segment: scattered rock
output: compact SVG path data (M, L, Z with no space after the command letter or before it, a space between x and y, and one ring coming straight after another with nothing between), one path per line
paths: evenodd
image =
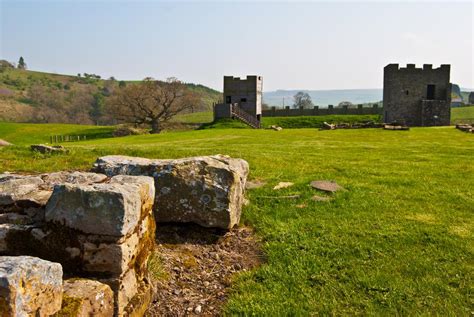
M60 264L47 261L38 258L27 256L21 256L15 257L5 256L0 258L0 311L3 316L49 316L60 310L61 306L63 292L62 283L62 268Z
M383 127L384 130L409 130L409 127L404 125L394 124L384 124Z
M109 317L114 316L114 303L113 292L109 286L94 280L86 279L70 279L64 281L63 287L64 289L64 294L62 307L58 314L61 316L88 317L86 316Z
M262 186L266 185L266 182L258 180L255 180L251 181L247 181L246 185L246 189L254 189L264 187Z
M456 129L463 131L463 132L474 133L474 129L472 125L468 124L456 124Z
M38 144L36 145L31 145L31 149L32 151L36 151L44 154L47 153L63 153L68 151L64 148L65 147L59 145L51 146L46 145L42 144Z
M290 182L280 182L275 186L272 188L275 190L277 190L290 187L294 185L294 183Z
M0 139L0 147L7 146L13 145L12 144L2 139Z
M323 122L322 129L325 130L333 130L335 129L335 125L334 124L330 124L326 122Z
M156 192L154 208L156 222L180 222L184 223L191 222L206 227L214 227L228 229L239 223L244 196L246 180L249 170L248 163L241 159L236 159L221 155L216 155L170 160L153 160L142 158L122 156L107 156L99 158L94 165L94 170L110 176L122 174L127 175L145 175L154 177Z
M326 181L322 180L324 181L312 181L310 185L314 188L319 190L332 193L343 189L343 187L342 187L335 182L333 181Z

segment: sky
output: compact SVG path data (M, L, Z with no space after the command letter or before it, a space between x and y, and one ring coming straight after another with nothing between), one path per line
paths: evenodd
M383 88L383 67L390 63L421 65L427 63L437 67L441 64L451 64L451 82L474 89L474 49L473 28L474 2L385 1L358 2L284 1L114 1L110 0L44 1L0 0L0 58L16 62L22 55L31 70L69 74L94 73L106 78L113 76L118 79L135 80L151 77L158 79L174 77L186 82L199 83L222 91L222 76L263 75L265 91L281 89L305 89L309 90Z

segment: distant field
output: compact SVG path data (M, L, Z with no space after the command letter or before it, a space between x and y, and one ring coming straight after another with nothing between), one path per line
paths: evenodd
M381 120L380 116L374 115L333 115L331 116L307 116L285 117L263 117L262 123L264 127L272 125L278 125L284 128L319 128L324 121L332 123L337 122L341 123L343 122L347 123L367 121L379 121ZM466 107L452 108L451 113L451 121L453 125L460 122L469 122L474 123L474 106ZM192 123L210 123L213 119L213 115L212 110L208 112L200 112L182 115L179 115L173 120L177 122ZM245 126L235 122L232 126L233 128L239 127L244 128ZM221 124L220 127L224 127Z
M50 143L50 135L75 135L86 136L87 139L94 139L100 137L110 137L115 128L114 126L93 126L83 125L61 124L21 124L0 122L0 138L7 140L11 143L18 145L29 145L37 143Z
M464 107L452 108L451 115L451 121L453 124L460 123L474 123L474 106L469 106L471 107Z
M223 313L230 315L257 316L360 315L383 316L469 316L472 311L472 298L474 246L474 163L474 135L457 131L454 127L413 128L409 131L387 131L377 129L319 131L315 129L286 129L282 131L242 129L212 129L94 140L64 144L71 150L68 154L44 155L30 152L28 145L48 138L50 133L92 132L96 127L64 125L29 125L0 123L0 138L20 145L0 148L0 173L6 171L38 172L66 170L88 170L99 155L118 154L158 158L173 158L221 153L246 159L250 165L250 178L267 182L266 186L247 192L250 204L244 208L242 222L255 228L263 243L267 263L256 269L240 274L232 280L231 295ZM347 190L333 195L330 202L316 202L311 199L314 194L325 195L312 189L308 184L315 179L335 180ZM272 189L280 180L296 183L293 187L276 191ZM282 199L278 197L299 194L297 199Z

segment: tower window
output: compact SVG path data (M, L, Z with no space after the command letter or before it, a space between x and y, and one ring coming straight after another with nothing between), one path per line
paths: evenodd
M427 100L434 100L435 98L435 85L431 84L430 84L428 85L427 86Z

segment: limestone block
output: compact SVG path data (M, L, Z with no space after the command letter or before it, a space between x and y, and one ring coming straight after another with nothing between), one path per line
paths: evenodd
M36 205L44 203L49 197L45 197L43 192L39 190L40 185L44 184L43 180L37 176L24 176L9 174L2 174L0 177L0 207L17 203L22 203L26 204L30 203Z
M152 160L141 158L122 156L107 156L98 158L94 166L94 171L110 176L122 174L127 175L145 175L154 177L156 191L154 209L156 221L161 222L193 222L206 227L231 228L239 222L244 198L245 185L249 170L248 163L241 159L236 159L221 155L217 155L171 160Z
M134 296L137 295L139 288L139 282L136 277L134 270L129 270L119 277L115 278L105 279L101 281L110 286L114 293L115 311L117 316L123 316L127 307Z
M72 279L64 281L63 285L64 291L63 302L61 311L59 312L59 316L84 317L94 316L99 317L106 317L113 316L114 312L114 296L113 292L109 286L94 280L84 279Z
M60 264L47 261L37 258L27 256L11 257L0 257L0 316L49 316L57 312L61 307L63 289L62 286L62 268Z
M107 178L107 176L103 174L94 173L86 172L80 172L76 171L72 172L68 172L60 171L62 172L57 172L45 174L42 174L41 177L45 183L47 183L51 188L55 185L66 183L73 184L91 184L104 182Z
M107 175L85 172L59 172L55 173L43 174L39 176L27 175L5 174L0 174L0 206L5 206L15 204L21 207L44 206L47 202L51 195L54 185L61 184L90 184L102 182L107 179Z
M53 222L61 224L69 228L79 230L85 233L115 236L119 237L127 235L137 227L142 216L142 212L146 212L146 208L141 208L145 205L151 210L154 191L153 179L145 176L125 179L120 177L107 183L88 185L74 185L70 184L56 185L52 195L46 207L45 218L47 222Z
M85 242L83 245L84 255L83 253L84 269L89 272L101 272L116 273L120 274L128 269L131 262L136 256L140 250L138 234L134 233L124 241L121 243L99 243Z

